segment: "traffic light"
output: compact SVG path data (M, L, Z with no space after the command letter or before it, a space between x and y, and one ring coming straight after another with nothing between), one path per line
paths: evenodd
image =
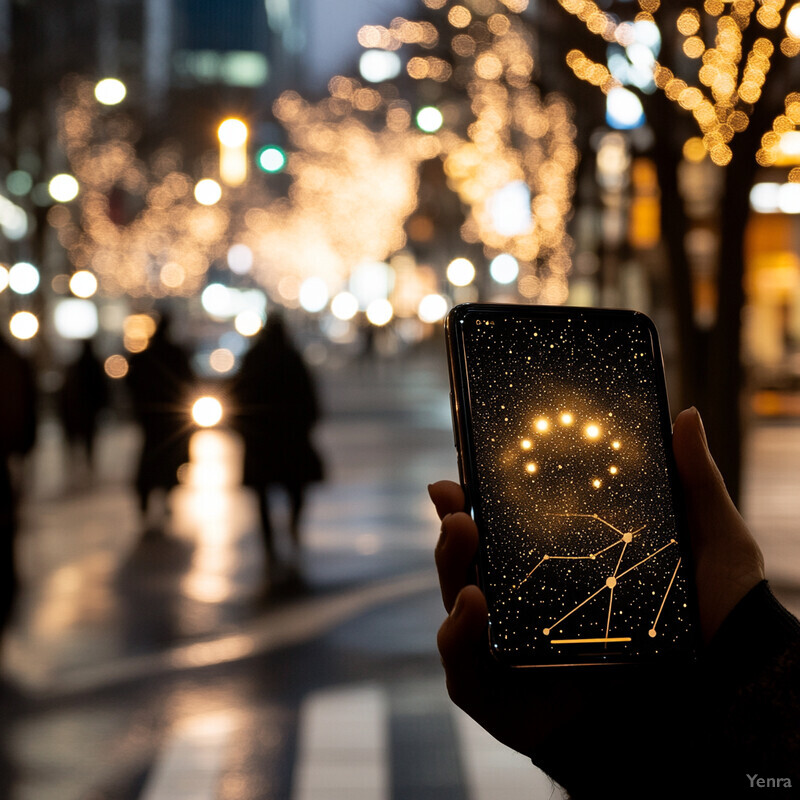
M258 150L256 159L257 165L262 171L271 174L275 174L283 171L286 166L288 159L284 150L276 145L267 145Z

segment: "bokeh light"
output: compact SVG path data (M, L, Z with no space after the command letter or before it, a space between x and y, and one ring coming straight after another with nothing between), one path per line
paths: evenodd
M234 326L237 332L243 336L250 337L254 336L263 328L263 319L259 313L250 309L245 309L237 314L234 321Z
M257 155L257 164L262 171L272 174L281 172L286 166L288 162L287 156L284 150L276 145L269 145L260 149Z
M469 285L475 279L475 268L471 261L463 257L459 257L451 261L446 270L447 279L455 286L462 287Z
M76 297L85 299L93 296L97 291L98 287L98 283L94 274L87 270L79 270L72 275L69 282L69 286L70 290Z
M428 323L434 323L442 320L447 313L449 306L448 299L439 294L434 293L424 296L420 301L418 307L418 315L421 321Z
M319 312L327 305L329 297L329 291L327 285L323 279L318 277L309 277L300 286L298 299L303 309L311 313Z
M224 347L220 347L212 351L209 356L209 365L213 371L223 374L231 371L235 365L235 356L232 351Z
M223 416L223 410L222 405L217 398L210 396L205 396L196 400L192 407L192 417L197 424L202 427L212 427L218 424L221 420Z
M338 319L344 321L349 321L356 315L359 309L359 303L357 298L350 292L343 291L334 296L331 302L331 313Z
M425 133L433 133L439 130L443 124L443 116L440 110L432 106L427 106L422 108L417 112L416 119L417 126Z
M62 173L54 176L48 183L48 190L51 197L58 202L66 203L76 198L80 190L79 184L76 178L70 174Z
M212 206L219 202L222 196L222 188L218 182L209 178L199 180L194 189L194 196L198 203L207 206Z
M125 98L127 91L125 84L120 80L113 78L106 78L99 81L96 85L94 91L95 98L102 104L107 105L117 105Z
M516 258L509 254L503 253L495 257L490 263L490 274L493 280L504 285L512 283L516 280L519 274L519 264Z
M250 247L245 244L239 243L230 247L227 254L227 259L228 265L232 272L241 275L247 274L251 269L253 265L253 253Z
M247 140L248 134L248 130L247 126L242 120L234 118L230 118L223 121L220 125L217 132L220 143L226 147L233 148L237 148L243 146Z
M57 301L55 305L53 319L55 328L59 335L66 339L87 339L93 337L98 331L98 311L94 303L87 299L71 298L65 298Z
M37 334L39 327L39 323L37 318L33 313L25 311L21 311L14 314L9 321L9 328L12 335L16 338L22 340L28 340L32 338Z
M22 295L27 295L32 293L38 288L40 280L40 274L38 269L33 265L28 262L18 262L11 267L8 277L9 287L16 293Z
M127 359L123 355L115 354L108 357L104 363L104 371L111 379L119 379L123 378L128 374L129 366Z
M366 310L366 316L369 322L374 325L380 327L384 326L390 322L394 314L394 310L391 302L385 299L376 299L369 304Z

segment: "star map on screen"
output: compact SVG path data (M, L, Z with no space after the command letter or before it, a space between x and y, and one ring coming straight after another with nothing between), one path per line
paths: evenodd
M663 430L660 352L647 318L624 311L622 316L578 311L554 315L486 313L477 307L459 322L471 444L473 510L483 537L483 586L490 608L491 645L497 655L514 664L610 662L650 658L692 647L693 612L687 562L675 506Z

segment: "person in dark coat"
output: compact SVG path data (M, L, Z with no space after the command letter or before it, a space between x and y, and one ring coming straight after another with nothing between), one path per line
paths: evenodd
M35 441L37 418L37 393L34 369L28 360L16 352L4 338L0 336L0 374L2 381L0 392L0 637L4 632L11 619L15 599L19 586L15 555L15 536L17 529L17 513L20 488L15 461L30 453Z
M151 492L158 488L168 491L178 484L178 468L189 460L189 439L192 431L190 401L194 380L189 357L183 348L171 341L168 335L170 320L167 315L163 315L146 349L130 358L127 379L136 417L143 430L144 438L135 484L143 519L147 519L148 502Z
M102 365L93 352L91 341L87 339L83 341L80 355L66 370L59 400L59 409L68 447L71 453L82 453L87 469L92 470L98 415L108 403L108 393L105 374Z
M245 446L243 483L256 491L268 570L273 578L280 575L282 568L276 557L267 489L272 485L281 485L288 494L290 506L290 536L293 547L294 564L289 567L290 576L299 576L300 540L300 527L306 489L310 484L323 478L322 462L311 441L311 432L319 417L319 406L312 378L301 356L289 340L282 318L273 312L256 341L244 358L234 389L237 407L236 426L243 437Z

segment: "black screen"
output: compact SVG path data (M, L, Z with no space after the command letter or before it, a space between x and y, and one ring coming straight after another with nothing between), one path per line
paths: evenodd
M460 340L469 446L470 496L482 539L481 567L490 613L490 640L496 655L512 664L598 663L650 659L692 650L694 617L685 548L676 511L671 468L666 451L669 422L655 330L645 316L628 312L562 311L493 311L477 307L460 318L456 331Z

